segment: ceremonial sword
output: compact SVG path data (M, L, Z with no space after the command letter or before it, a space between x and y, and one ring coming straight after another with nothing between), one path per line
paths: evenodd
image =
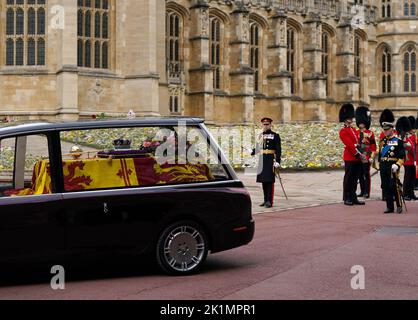
M403 186L397 174L395 173L393 173L393 179L395 179L396 186L396 190L398 194L400 202L401 202L401 206L404 205L406 212L408 212L407 206L406 203L402 189Z
M276 177L279 179L280 184L285 196L286 200L289 200L286 192L284 186L280 173L280 169L278 168L276 168L274 169Z

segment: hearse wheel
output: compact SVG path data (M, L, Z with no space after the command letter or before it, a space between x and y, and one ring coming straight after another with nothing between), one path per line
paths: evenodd
M156 252L158 265L165 273L173 275L186 275L194 273L198 271L206 259L208 252L208 239L203 229L196 223L192 221L180 221L169 226L163 231L157 243L157 248Z

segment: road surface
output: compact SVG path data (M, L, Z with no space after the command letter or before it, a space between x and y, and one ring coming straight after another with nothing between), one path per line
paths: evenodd
M95 261L73 266L66 266L66 289L57 291L51 290L49 270L45 265L33 269L30 265L5 271L0 289L0 299L111 299L166 300L189 299L195 300L218 299L232 300L293 299L418 299L418 202L409 203L409 213L402 215L383 215L384 203L372 200L364 207L346 207L340 204L335 204L255 215L256 225L256 237L250 245L230 251L209 256L205 267L200 274L187 277L169 277L159 274L152 264L114 259L110 261ZM352 290L352 277L359 275L350 273L354 265L365 269L364 290Z

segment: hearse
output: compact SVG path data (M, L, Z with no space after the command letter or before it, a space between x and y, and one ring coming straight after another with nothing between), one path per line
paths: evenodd
M154 118L138 120L103 120L60 123L18 123L0 124L0 262L19 263L39 261L56 261L62 257L77 259L98 254L113 255L122 253L142 257L154 257L163 272L173 275L186 275L199 271L209 254L227 250L248 244L253 240L254 232L250 196L202 120L189 118L185 119Z

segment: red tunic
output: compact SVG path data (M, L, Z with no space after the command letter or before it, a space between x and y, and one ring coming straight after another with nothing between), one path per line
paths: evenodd
M406 152L406 160L404 164L406 166L414 166L415 157L414 152L415 154L415 147L416 141L415 135L409 134L407 134L404 139Z
M373 152L374 154L377 150L377 148L375 136L373 132L369 130L365 129L363 132L364 138L363 136L363 141L360 141L361 130L357 130L357 138L359 142L360 145L364 145L362 147L364 148L363 153L365 153L368 161L370 159Z
M415 160L416 170L416 178L418 181L418 132L415 133L416 141L416 156Z
M360 157L360 153L357 148L358 146L358 141L357 134L355 129L351 127L344 126L344 127L340 132L340 138L343 143L344 143L345 147L344 153L343 157L344 161L356 161L360 162L361 161Z

